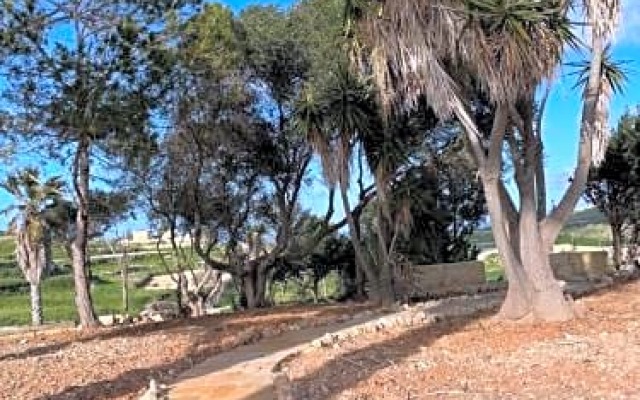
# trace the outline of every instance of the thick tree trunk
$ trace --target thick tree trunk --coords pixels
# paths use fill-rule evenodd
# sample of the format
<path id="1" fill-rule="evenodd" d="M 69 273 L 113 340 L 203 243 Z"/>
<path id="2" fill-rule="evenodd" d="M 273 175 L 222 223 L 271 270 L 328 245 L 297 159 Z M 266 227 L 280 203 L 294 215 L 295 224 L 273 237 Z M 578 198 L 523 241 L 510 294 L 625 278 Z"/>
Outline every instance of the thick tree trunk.
<path id="1" fill-rule="evenodd" d="M 250 260 L 244 268 L 244 273 L 242 279 L 242 290 L 247 302 L 247 308 L 250 309 L 258 308 L 266 306 L 266 299 L 268 278 L 267 274 L 268 274 L 267 266 Z"/>
<path id="2" fill-rule="evenodd" d="M 74 278 L 75 292 L 75 301 L 81 326 L 85 328 L 98 326 L 99 323 L 94 312 L 89 283 L 88 274 L 88 256 L 87 252 L 88 236 L 88 227 L 89 219 L 88 212 L 89 190 L 89 162 L 90 148 L 88 139 L 84 139 L 79 142 L 74 163 L 74 185 L 77 200 L 76 235 L 71 245 L 72 255 L 72 265 Z"/>
<path id="3" fill-rule="evenodd" d="M 391 306 L 395 301 L 395 291 L 393 285 L 393 275 L 390 264 L 388 262 L 381 265 L 380 264 L 379 284 L 379 300 L 382 306 Z"/>
<path id="4" fill-rule="evenodd" d="M 255 280 L 255 291 L 256 303 L 257 307 L 266 307 L 266 290 L 268 282 L 268 275 L 267 266 L 260 264 L 257 268 Z"/>
<path id="5" fill-rule="evenodd" d="M 535 209 L 526 209 L 521 211 L 520 231 L 521 241 L 520 253 L 524 268 L 530 280 L 532 289 L 531 302 L 533 318 L 546 321 L 565 321 L 574 318 L 574 311 L 570 303 L 566 300 L 562 289 L 555 277 L 549 261 L 549 256 L 540 232 Z"/>
<path id="6" fill-rule="evenodd" d="M 491 220 L 491 225 L 494 238 L 508 282 L 507 294 L 500 311 L 500 317 L 507 319 L 521 319 L 531 312 L 531 302 L 530 283 L 520 260 L 518 248 L 519 242 L 519 235 L 515 227 L 516 221 L 510 221 L 500 193 L 500 182 L 496 179 L 485 178 L 483 182 L 487 204 Z"/>
<path id="7" fill-rule="evenodd" d="M 31 307 L 32 325 L 38 326 L 43 324 L 43 313 L 41 295 L 41 287 L 40 282 L 34 282 L 30 284 L 30 293 Z"/>
<path id="8" fill-rule="evenodd" d="M 614 265 L 617 269 L 622 265 L 623 261 L 622 253 L 623 239 L 623 230 L 621 225 L 617 224 L 611 224 L 610 226 L 612 235 L 613 255 L 613 259 Z"/>
<path id="9" fill-rule="evenodd" d="M 244 296 L 246 300 L 246 307 L 249 309 L 253 309 L 257 308 L 261 306 L 258 287 L 257 285 L 258 281 L 257 276 L 258 272 L 256 263 L 250 261 L 245 267 L 244 273 L 242 279 L 242 289 Z"/>

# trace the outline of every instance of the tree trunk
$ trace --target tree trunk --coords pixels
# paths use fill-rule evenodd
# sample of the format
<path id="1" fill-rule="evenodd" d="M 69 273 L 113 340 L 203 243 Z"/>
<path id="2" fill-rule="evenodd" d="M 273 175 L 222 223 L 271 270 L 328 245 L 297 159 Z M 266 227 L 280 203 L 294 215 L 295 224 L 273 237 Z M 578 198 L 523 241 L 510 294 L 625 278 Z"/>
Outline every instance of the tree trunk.
<path id="1" fill-rule="evenodd" d="M 312 292 L 313 292 L 314 304 L 318 304 L 320 296 L 319 295 L 319 285 L 320 281 L 318 279 L 314 278 L 313 277 Z"/>
<path id="2" fill-rule="evenodd" d="M 636 264 L 639 255 L 638 252 L 638 248 L 640 236 L 640 221 L 634 219 L 631 223 L 631 232 L 629 236 L 627 256 L 627 262 L 629 263 Z"/>
<path id="3" fill-rule="evenodd" d="M 547 321 L 566 321 L 574 318 L 575 314 L 571 305 L 565 298 L 562 288 L 556 280 L 550 265 L 548 253 L 541 235 L 535 209 L 526 209 L 521 211 L 520 231 L 521 243 L 520 251 L 524 269 L 531 282 L 532 294 L 531 302 L 533 318 Z"/>
<path id="4" fill-rule="evenodd" d="M 28 224 L 17 233 L 16 253 L 18 266 L 22 271 L 25 278 L 30 283 L 30 296 L 32 321 L 33 325 L 41 325 L 43 322 L 43 315 L 41 299 L 40 284 L 46 261 L 44 247 L 42 242 L 34 242 L 29 230 Z"/>
<path id="5" fill-rule="evenodd" d="M 353 292 L 357 298 L 362 299 L 365 297 L 365 290 L 364 292 L 365 280 L 364 271 L 360 268 L 356 262 L 355 272 L 356 272 L 354 280 L 350 278 L 350 283 L 353 287 Z"/>
<path id="6" fill-rule="evenodd" d="M 75 292 L 75 301 L 81 326 L 85 328 L 98 326 L 99 324 L 94 311 L 89 284 L 87 262 L 88 226 L 89 218 L 88 213 L 90 165 L 89 166 L 90 146 L 88 139 L 82 139 L 79 143 L 76 152 L 73 169 L 74 181 L 74 187 L 76 194 L 77 204 L 76 230 L 74 239 L 71 246 L 72 254 L 72 265 L 74 278 Z"/>
<path id="7" fill-rule="evenodd" d="M 514 228 L 515 221 L 510 221 L 500 193 L 500 182 L 486 178 L 483 182 L 487 204 L 491 220 L 491 227 L 508 283 L 507 295 L 502 305 L 499 315 L 506 319 L 520 319 L 530 313 L 530 293 L 529 282 L 519 257 L 517 247 L 519 243 L 518 234 Z"/>
<path id="8" fill-rule="evenodd" d="M 41 295 L 41 291 L 40 282 L 34 282 L 30 284 L 30 293 L 31 307 L 32 325 L 38 326 L 43 324 L 43 313 Z"/>
<path id="9" fill-rule="evenodd" d="M 616 270 L 622 265 L 623 261 L 622 253 L 623 231 L 622 226 L 618 224 L 611 224 L 610 226 L 612 235 L 613 253 L 613 260 Z"/>
<path id="10" fill-rule="evenodd" d="M 268 282 L 268 266 L 261 264 L 259 264 L 256 270 L 255 283 L 255 290 L 256 306 L 261 308 L 266 306 L 266 290 Z"/>
<path id="11" fill-rule="evenodd" d="M 124 313 L 128 313 L 129 309 L 129 292 L 128 287 L 129 281 L 128 277 L 129 267 L 129 262 L 128 258 L 127 247 L 123 247 L 123 252 L 121 260 L 122 289 L 123 311 Z"/>
<path id="12" fill-rule="evenodd" d="M 249 309 L 255 309 L 258 305 L 257 306 L 256 289 L 256 269 L 255 264 L 250 261 L 245 268 L 242 279 L 242 289 L 246 302 L 246 307 Z"/>
<path id="13" fill-rule="evenodd" d="M 377 207 L 377 221 L 375 224 L 376 231 L 378 239 L 379 253 L 382 255 L 381 260 L 377 260 L 379 264 L 378 287 L 380 301 L 383 306 L 389 306 L 393 304 L 395 299 L 395 295 L 393 287 L 393 276 L 391 266 L 391 257 L 388 246 L 389 246 L 389 242 L 385 233 L 384 224 L 384 216 L 379 204 Z"/>
<path id="14" fill-rule="evenodd" d="M 356 267 L 362 272 L 363 272 L 369 284 L 369 298 L 375 303 L 379 303 L 381 299 L 379 289 L 378 278 L 371 266 L 369 266 L 364 255 L 357 226 L 351 210 L 347 192 L 348 190 L 347 184 L 342 178 L 339 183 L 340 185 L 340 193 L 344 211 L 346 218 L 351 241 L 354 248 Z"/>
<path id="15" fill-rule="evenodd" d="M 45 276 L 50 276 L 54 274 L 55 270 L 55 265 L 53 261 L 52 250 L 52 243 L 51 232 L 49 228 L 45 227 L 43 231 L 43 245 L 45 264 L 44 268 Z"/>

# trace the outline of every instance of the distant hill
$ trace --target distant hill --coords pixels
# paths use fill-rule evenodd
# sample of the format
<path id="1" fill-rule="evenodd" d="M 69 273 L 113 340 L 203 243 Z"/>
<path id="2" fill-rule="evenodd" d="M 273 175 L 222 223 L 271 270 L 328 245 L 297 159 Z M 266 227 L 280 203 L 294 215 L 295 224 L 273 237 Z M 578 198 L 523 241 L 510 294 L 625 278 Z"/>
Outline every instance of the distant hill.
<path id="1" fill-rule="evenodd" d="M 582 245 L 607 245 L 611 240 L 606 218 L 601 212 L 594 207 L 574 212 L 565 226 L 558 239 L 557 243 L 574 243 Z M 491 229 L 488 227 L 476 231 L 473 235 L 472 240 L 480 250 L 495 247 Z"/>
<path id="2" fill-rule="evenodd" d="M 607 224 L 606 216 L 596 208 L 593 207 L 582 210 L 574 212 L 567 223 L 565 227 L 580 227 L 588 225 Z"/>

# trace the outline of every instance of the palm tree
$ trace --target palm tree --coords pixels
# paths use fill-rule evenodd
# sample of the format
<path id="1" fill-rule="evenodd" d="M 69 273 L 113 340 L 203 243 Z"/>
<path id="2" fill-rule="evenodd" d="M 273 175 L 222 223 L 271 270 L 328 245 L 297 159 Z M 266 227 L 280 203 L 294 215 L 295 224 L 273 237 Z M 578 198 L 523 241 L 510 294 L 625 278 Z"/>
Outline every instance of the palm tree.
<path id="1" fill-rule="evenodd" d="M 42 182 L 38 169 L 28 168 L 19 173 L 9 176 L 0 186 L 15 198 L 16 203 L 8 208 L 3 212 L 12 214 L 10 225 L 10 231 L 14 233 L 16 238 L 16 255 L 18 265 L 30 285 L 32 324 L 37 325 L 43 324 L 43 315 L 40 284 L 43 274 L 51 262 L 51 226 L 45 215 L 50 208 L 59 202 L 62 196 L 63 183 L 59 177 L 54 177 Z"/>
<path id="2" fill-rule="evenodd" d="M 446 119 L 453 114 L 462 127 L 484 187 L 494 235 L 509 281 L 509 290 L 501 311 L 502 316 L 512 319 L 528 316 L 545 320 L 567 320 L 574 316 L 573 310 L 555 279 L 548 260 L 549 251 L 584 190 L 590 165 L 601 158 L 607 131 L 606 125 L 609 97 L 616 86 L 607 81 L 604 55 L 617 23 L 620 7 L 619 0 L 583 0 L 580 5 L 585 12 L 584 24 L 589 31 L 591 56 L 584 82 L 584 95 L 579 153 L 572 183 L 558 206 L 548 214 L 541 212 L 546 201 L 543 174 L 536 174 L 542 161 L 541 130 L 536 121 L 536 94 L 541 85 L 551 80 L 562 59 L 566 45 L 578 46 L 578 39 L 573 35 L 569 18 L 570 0 L 437 0 L 418 2 L 413 0 L 375 1 L 348 1 L 350 13 L 360 20 L 355 35 L 358 45 L 357 62 L 367 58 L 366 69 L 372 71 L 387 109 L 411 107 L 423 95 L 439 117 Z M 519 192 L 517 202 L 508 195 L 503 178 L 503 151 L 506 147 L 509 151 Z M 489 129 L 483 130 L 475 116 L 479 110 L 478 95 L 488 100 L 492 119 Z"/>
<path id="3" fill-rule="evenodd" d="M 307 94 L 297 106 L 297 120 L 300 130 L 306 133 L 322 163 L 325 179 L 331 187 L 338 187 L 341 200 L 354 250 L 357 269 L 364 274 L 369 283 L 371 298 L 377 302 L 388 302 L 392 300 L 391 286 L 381 282 L 379 275 L 366 253 L 362 241 L 359 216 L 353 212 L 348 195 L 352 170 L 351 165 L 355 157 L 354 151 L 362 141 L 374 128 L 382 126 L 379 112 L 373 93 L 372 86 L 364 80 L 353 74 L 345 67 L 338 67 L 327 85 L 320 93 L 314 93 L 312 88 L 308 88 Z"/>
<path id="4" fill-rule="evenodd" d="M 297 109 L 297 118 L 301 128 L 308 136 L 322 162 L 325 179 L 332 188 L 337 185 L 355 255 L 357 270 L 364 273 L 369 284 L 371 300 L 381 303 L 390 303 L 394 300 L 392 263 L 395 256 L 395 245 L 400 231 L 399 226 L 410 226 L 407 212 L 391 213 L 391 199 L 388 195 L 400 170 L 408 164 L 408 155 L 422 139 L 425 132 L 433 129 L 437 121 L 428 110 L 417 108 L 411 113 L 403 112 L 393 116 L 386 125 L 383 120 L 375 89 L 370 81 L 356 75 L 345 66 L 338 66 L 332 77 L 320 93 L 309 92 Z M 376 212 L 374 241 L 368 245 L 362 233 L 360 220 L 361 210 L 354 211 L 348 195 L 354 175 L 360 188 L 360 197 L 367 189 L 363 182 L 363 172 L 365 168 L 373 173 L 376 184 L 368 189 L 375 190 L 376 201 L 370 205 Z M 393 234 L 387 235 L 387 227 L 392 227 Z M 357 171 L 353 171 L 352 164 L 357 165 Z"/>

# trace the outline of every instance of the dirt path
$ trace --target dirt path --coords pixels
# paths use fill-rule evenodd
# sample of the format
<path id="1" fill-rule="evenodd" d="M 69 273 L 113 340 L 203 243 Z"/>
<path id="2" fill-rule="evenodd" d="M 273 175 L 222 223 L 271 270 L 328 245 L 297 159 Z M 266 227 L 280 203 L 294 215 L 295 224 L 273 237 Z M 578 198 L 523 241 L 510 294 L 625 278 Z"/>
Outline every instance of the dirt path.
<path id="1" fill-rule="evenodd" d="M 396 326 L 409 326 L 435 323 L 438 318 L 445 318 L 453 316 L 466 316 L 497 307 L 502 302 L 503 293 L 491 293 L 482 295 L 458 297 L 429 302 L 408 309 L 385 314 L 362 313 L 346 322 L 285 333 L 276 337 L 265 339 L 255 344 L 239 348 L 231 352 L 217 355 L 198 365 L 181 376 L 170 389 L 168 396 L 169 400 L 204 400 L 208 399 L 227 400 L 273 400 L 278 398 L 274 381 L 274 368 L 284 360 L 314 348 L 339 346 L 341 341 L 351 337 L 357 337 Z M 281 398 L 286 398 L 286 394 L 280 393 Z"/>
<path id="2" fill-rule="evenodd" d="M 0 337 L 0 395 L 0 399 L 34 400 L 138 399 L 153 378 L 162 383 L 171 382 L 183 372 L 219 353 L 225 352 L 247 343 L 253 343 L 265 336 L 274 336 L 292 329 L 330 324 L 366 310 L 366 305 L 351 305 L 279 307 L 274 309 L 230 314 L 187 320 L 178 320 L 120 328 L 105 328 L 90 332 L 79 331 L 75 329 L 57 329 L 23 332 Z"/>
<path id="3" fill-rule="evenodd" d="M 278 362 L 301 351 L 309 342 L 322 337 L 328 333 L 352 327 L 366 322 L 375 317 L 370 314 L 358 316 L 349 321 L 322 327 L 311 328 L 295 331 L 290 331 L 276 337 L 265 339 L 255 344 L 243 346 L 233 351 L 217 355 L 196 366 L 178 378 L 178 382 L 171 387 L 168 396 L 170 400 L 206 400 L 210 399 L 223 400 L 241 399 L 246 400 L 272 400 L 276 398 L 272 370 Z"/>

